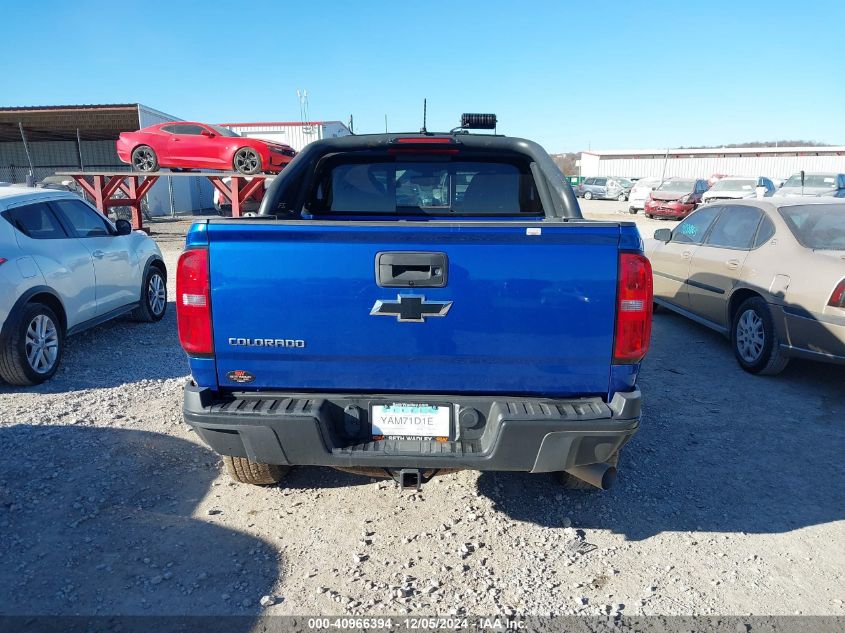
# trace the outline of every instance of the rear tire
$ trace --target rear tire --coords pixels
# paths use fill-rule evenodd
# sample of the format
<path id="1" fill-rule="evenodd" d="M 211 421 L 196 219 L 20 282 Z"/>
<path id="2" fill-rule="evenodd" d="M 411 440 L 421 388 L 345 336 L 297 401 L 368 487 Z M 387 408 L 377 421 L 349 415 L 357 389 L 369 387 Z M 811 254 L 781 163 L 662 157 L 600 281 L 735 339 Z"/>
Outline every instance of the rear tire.
<path id="1" fill-rule="evenodd" d="M 564 471 L 560 471 L 554 474 L 557 476 L 560 485 L 569 490 L 577 490 L 598 491 L 600 489 Z M 616 468 L 618 466 L 619 450 L 607 460 L 607 463 Z"/>
<path id="2" fill-rule="evenodd" d="M 633 207 L 629 207 L 629 213 L 635 215 L 639 212 L 638 211 L 637 209 Z"/>
<path id="3" fill-rule="evenodd" d="M 620 194 L 617 198 L 617 201 L 623 202 L 627 200 L 627 195 L 623 193 L 624 194 Z"/>
<path id="4" fill-rule="evenodd" d="M 254 462 L 246 458 L 240 457 L 224 456 L 224 462 L 228 473 L 231 478 L 237 482 L 254 485 L 270 485 L 278 483 L 286 475 L 290 468 L 286 466 Z"/>
<path id="5" fill-rule="evenodd" d="M 592 192 L 588 191 L 587 191 L 583 194 L 583 198 L 587 200 L 591 200 L 593 197 L 593 196 Z"/>
<path id="6" fill-rule="evenodd" d="M 64 333 L 60 321 L 52 309 L 42 303 L 33 303 L 24 307 L 16 321 L 9 324 L 9 335 L 0 352 L 0 378 L 9 384 L 19 386 L 29 386 L 42 383 L 52 378 L 58 369 L 62 358 L 64 347 Z"/>
<path id="7" fill-rule="evenodd" d="M 132 166 L 136 171 L 149 172 L 157 171 L 159 167 L 157 156 L 154 150 L 150 147 L 146 145 L 141 145 L 134 149 L 131 156 Z"/>
<path id="8" fill-rule="evenodd" d="M 742 303 L 734 316 L 731 331 L 731 340 L 735 356 L 741 367 L 750 373 L 762 375 L 775 375 L 783 371 L 790 359 L 782 353 L 768 305 L 762 297 L 751 297 Z"/>
<path id="9" fill-rule="evenodd" d="M 148 323 L 160 321 L 166 312 L 167 300 L 167 291 L 165 275 L 157 266 L 150 266 L 145 275 L 142 287 L 142 293 L 139 307 L 134 310 L 132 315 L 135 320 Z"/>
<path id="10" fill-rule="evenodd" d="M 653 215 L 648 213 L 644 213 L 645 217 L 649 219 L 653 219 L 654 217 Z"/>

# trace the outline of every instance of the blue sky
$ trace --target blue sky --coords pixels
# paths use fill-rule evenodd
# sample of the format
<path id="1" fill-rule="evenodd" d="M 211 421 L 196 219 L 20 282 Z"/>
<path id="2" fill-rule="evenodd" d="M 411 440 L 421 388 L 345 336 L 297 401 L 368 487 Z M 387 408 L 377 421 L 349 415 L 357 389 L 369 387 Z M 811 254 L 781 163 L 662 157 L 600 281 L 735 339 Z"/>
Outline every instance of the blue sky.
<path id="1" fill-rule="evenodd" d="M 423 97 L 428 97 L 429 130 L 446 130 L 456 125 L 461 112 L 496 112 L 503 133 L 536 139 L 552 152 L 592 149 L 659 147 L 798 138 L 845 145 L 845 2 L 625 2 L 455 1 L 259 2 L 68 2 L 6 3 L 0 20 L 1 106 L 139 102 L 179 117 L 210 122 L 299 120 L 298 87 L 309 90 L 311 119 L 346 120 L 353 113 L 357 132 L 383 132 L 386 113 L 391 131 L 420 129 Z"/>

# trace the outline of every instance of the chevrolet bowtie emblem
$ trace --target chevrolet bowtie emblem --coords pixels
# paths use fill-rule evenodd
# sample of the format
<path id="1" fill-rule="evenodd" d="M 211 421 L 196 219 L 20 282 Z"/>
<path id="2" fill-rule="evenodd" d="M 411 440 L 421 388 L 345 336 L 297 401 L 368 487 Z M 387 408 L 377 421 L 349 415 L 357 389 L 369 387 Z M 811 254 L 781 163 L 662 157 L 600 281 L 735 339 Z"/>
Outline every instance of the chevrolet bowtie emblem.
<path id="1" fill-rule="evenodd" d="M 446 315 L 452 306 L 452 301 L 426 301 L 424 296 L 416 295 L 398 295 L 396 301 L 386 300 L 377 300 L 371 310 L 370 315 L 379 316 L 395 316 L 399 322 L 424 322 L 427 317 L 442 317 Z"/>

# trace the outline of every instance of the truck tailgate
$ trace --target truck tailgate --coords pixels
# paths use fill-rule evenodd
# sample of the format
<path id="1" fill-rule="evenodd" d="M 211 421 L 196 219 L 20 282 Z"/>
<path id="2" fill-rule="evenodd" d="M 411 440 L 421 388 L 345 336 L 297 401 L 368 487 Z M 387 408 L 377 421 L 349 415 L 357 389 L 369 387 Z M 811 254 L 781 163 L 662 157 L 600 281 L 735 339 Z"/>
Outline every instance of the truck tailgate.
<path id="1" fill-rule="evenodd" d="M 517 222 L 389 222 L 240 222 L 208 225 L 212 320 L 217 374 L 220 386 L 243 389 L 321 390 L 381 392 L 535 394 L 554 396 L 605 394 L 608 389 L 613 340 L 620 227 L 616 224 Z M 377 284 L 378 253 L 408 254 L 443 254 L 446 278 L 442 287 L 382 287 Z"/>

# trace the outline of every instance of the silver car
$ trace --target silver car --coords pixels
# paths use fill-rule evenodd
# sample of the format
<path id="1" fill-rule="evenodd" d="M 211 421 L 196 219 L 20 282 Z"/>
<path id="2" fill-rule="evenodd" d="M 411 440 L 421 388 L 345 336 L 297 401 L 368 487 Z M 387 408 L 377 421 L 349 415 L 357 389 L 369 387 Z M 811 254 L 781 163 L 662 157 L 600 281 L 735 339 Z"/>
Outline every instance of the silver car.
<path id="1" fill-rule="evenodd" d="M 576 195 L 585 199 L 607 199 L 623 201 L 627 200 L 628 196 L 633 186 L 633 182 L 627 179 L 619 177 L 588 177 L 579 185 L 575 189 Z"/>
<path id="2" fill-rule="evenodd" d="M 143 233 L 134 231 L 126 220 L 112 222 L 75 194 L 67 191 L 10 186 L 0 188 L 0 380 L 16 385 L 38 384 L 52 377 L 60 365 L 66 337 L 130 312 L 137 320 L 151 322 L 160 320 L 165 314 L 167 299 L 167 274 L 163 258 L 156 242 Z"/>
<path id="3" fill-rule="evenodd" d="M 771 197 L 777 190 L 774 184 L 769 178 L 762 176 L 729 176 L 716 181 L 707 191 L 702 194 L 702 204 L 719 200 L 746 199 L 764 197 Z"/>
<path id="4" fill-rule="evenodd" d="M 845 173 L 803 173 L 803 183 L 802 179 L 802 171 L 791 176 L 776 193 L 776 197 L 795 196 L 829 196 L 839 198 L 845 198 Z"/>

